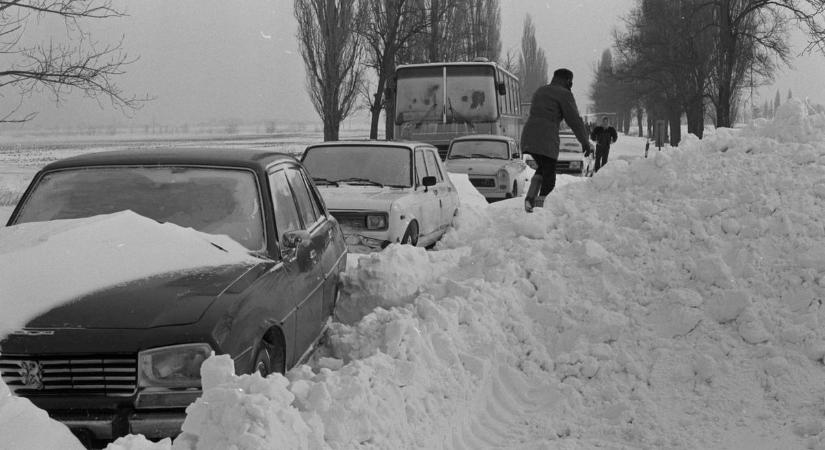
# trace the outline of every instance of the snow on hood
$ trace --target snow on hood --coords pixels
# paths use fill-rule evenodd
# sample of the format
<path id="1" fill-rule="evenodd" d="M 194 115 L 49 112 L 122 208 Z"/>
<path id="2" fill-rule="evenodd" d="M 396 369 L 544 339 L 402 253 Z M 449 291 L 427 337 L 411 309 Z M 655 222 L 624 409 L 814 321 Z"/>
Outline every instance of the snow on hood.
<path id="1" fill-rule="evenodd" d="M 81 219 L 26 223 L 0 229 L 0 284 L 2 291 L 0 298 L 0 336 L 19 328 L 36 316 L 74 298 L 133 280 L 171 272 L 184 271 L 199 268 L 242 263 L 253 263 L 259 260 L 249 255 L 248 250 L 226 236 L 209 235 L 169 223 L 162 224 L 129 211 Z"/>
<path id="2" fill-rule="evenodd" d="M 518 201 L 485 204 L 463 201 L 458 227 L 449 231 L 434 252 L 396 245 L 362 258 L 346 271 L 340 307 L 346 317 L 332 324 L 327 341 L 310 363 L 281 376 L 235 375 L 228 357 L 210 358 L 203 368 L 205 395 L 189 407 L 183 434 L 173 442 L 153 444 L 132 436 L 118 441 L 110 448 L 373 448 L 727 448 L 825 448 L 823 357 L 825 353 L 825 223 L 825 144 L 813 141 L 804 145 L 722 130 L 702 141 L 689 137 L 681 147 L 631 162 L 613 161 L 591 179 L 563 186 L 549 196 L 545 207 L 527 215 Z"/>
<path id="3" fill-rule="evenodd" d="M 320 191 L 328 208 L 332 210 L 363 210 L 388 211 L 393 202 L 403 195 L 407 195 L 411 192 L 410 188 L 405 189 L 373 186 L 351 185 L 342 183 L 340 186 L 319 186 Z"/>

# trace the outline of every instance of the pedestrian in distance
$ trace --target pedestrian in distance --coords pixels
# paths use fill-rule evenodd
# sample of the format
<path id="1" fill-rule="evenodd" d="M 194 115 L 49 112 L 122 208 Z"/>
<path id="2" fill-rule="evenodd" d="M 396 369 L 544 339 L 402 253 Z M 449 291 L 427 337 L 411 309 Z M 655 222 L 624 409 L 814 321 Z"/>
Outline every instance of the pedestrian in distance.
<path id="1" fill-rule="evenodd" d="M 536 172 L 531 179 L 525 198 L 525 210 L 529 213 L 536 207 L 542 207 L 547 195 L 554 189 L 556 180 L 556 165 L 560 149 L 559 126 L 563 119 L 571 129 L 581 144 L 584 153 L 588 154 L 592 151 L 584 123 L 580 115 L 571 89 L 573 84 L 573 73 L 568 69 L 561 68 L 555 71 L 549 84 L 539 87 L 533 95 L 528 118 L 522 130 L 521 141 L 523 153 L 531 154 L 537 165 Z"/>
<path id="2" fill-rule="evenodd" d="M 618 137 L 615 128 L 609 125 L 609 119 L 605 116 L 602 121 L 602 125 L 596 127 L 592 132 L 590 136 L 590 139 L 596 142 L 595 161 L 595 166 L 594 171 L 596 172 L 607 163 L 611 144 L 616 142 Z"/>

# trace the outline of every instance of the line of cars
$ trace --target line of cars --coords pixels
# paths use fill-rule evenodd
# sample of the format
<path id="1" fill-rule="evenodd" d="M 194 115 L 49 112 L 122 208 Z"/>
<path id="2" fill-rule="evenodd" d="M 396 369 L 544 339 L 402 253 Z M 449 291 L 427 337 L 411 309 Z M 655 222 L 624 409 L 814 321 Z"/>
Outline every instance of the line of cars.
<path id="1" fill-rule="evenodd" d="M 377 251 L 393 243 L 430 247 L 438 241 L 459 215 L 459 195 L 447 171 L 467 173 L 471 182 L 489 199 L 514 197 L 524 192 L 528 164 L 512 138 L 477 135 L 453 140 L 445 165 L 434 146 L 415 142 L 358 141 L 322 143 L 308 146 L 299 161 L 288 155 L 260 150 L 239 152 L 226 149 L 141 149 L 80 155 L 46 165 L 34 178 L 9 219 L 7 226 L 89 217 L 129 210 L 155 221 L 231 237 L 259 259 L 260 263 L 207 268 L 132 280 L 74 298 L 30 320 L 24 328 L 0 341 L 0 376 L 15 394 L 28 398 L 87 442 L 107 441 L 132 432 L 155 438 L 177 435 L 185 416 L 185 407 L 201 394 L 199 365 L 213 352 L 232 356 L 237 373 L 283 372 L 303 361 L 318 342 L 331 319 L 339 294 L 339 280 L 349 252 Z M 68 256 L 66 264 L 81 264 Z"/>
<path id="2" fill-rule="evenodd" d="M 525 193 L 525 187 L 533 173 L 527 167 L 533 170 L 537 167 L 530 154 L 521 154 L 515 140 L 507 136 L 495 135 L 469 135 L 453 139 L 450 144 L 445 159 L 447 171 L 467 174 L 471 183 L 490 201 L 516 197 Z M 580 176 L 592 176 L 592 165 L 584 155 L 580 144 L 572 133 L 560 133 L 560 150 L 556 168 L 556 173 Z"/>
<path id="3" fill-rule="evenodd" d="M 347 251 L 371 251 L 395 243 L 432 247 L 458 215 L 458 194 L 434 146 L 415 142 L 329 142 L 308 147 L 300 161 L 288 155 L 260 150 L 239 152 L 228 149 L 141 149 L 84 154 L 48 164 L 36 174 L 6 224 L 33 227 L 53 221 L 89 218 L 129 210 L 160 223 L 170 223 L 205 233 L 229 236 L 257 258 L 257 264 L 234 264 L 138 277 L 71 298 L 34 318 L 0 342 L 0 375 L 12 392 L 29 400 L 66 425 L 89 446 L 131 433 L 156 438 L 178 435 L 185 416 L 185 407 L 201 395 L 200 364 L 212 353 L 231 355 L 237 374 L 283 372 L 304 360 L 321 338 L 333 314 L 339 294 L 339 278 L 346 265 Z M 68 255 L 59 255 L 67 265 L 84 264 Z M 36 273 L 38 261 L 19 261 Z M 129 248 L 124 248 L 122 262 L 129 264 Z"/>

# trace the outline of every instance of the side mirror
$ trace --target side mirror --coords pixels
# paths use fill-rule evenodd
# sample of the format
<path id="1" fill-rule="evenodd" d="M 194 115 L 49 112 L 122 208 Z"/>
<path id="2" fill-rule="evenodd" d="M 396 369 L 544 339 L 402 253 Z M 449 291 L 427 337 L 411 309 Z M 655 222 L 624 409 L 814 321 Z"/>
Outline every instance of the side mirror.
<path id="1" fill-rule="evenodd" d="M 428 187 L 436 185 L 437 181 L 436 177 L 434 176 L 425 176 L 422 181 L 424 187 Z"/>
<path id="2" fill-rule="evenodd" d="M 506 93 L 506 84 L 503 82 L 501 82 L 497 84 L 497 90 L 499 95 L 505 95 Z"/>
<path id="3" fill-rule="evenodd" d="M 281 249 L 288 250 L 296 249 L 300 247 L 308 247 L 310 244 L 310 234 L 305 230 L 295 230 L 293 231 L 289 231 L 283 234 L 281 241 Z"/>

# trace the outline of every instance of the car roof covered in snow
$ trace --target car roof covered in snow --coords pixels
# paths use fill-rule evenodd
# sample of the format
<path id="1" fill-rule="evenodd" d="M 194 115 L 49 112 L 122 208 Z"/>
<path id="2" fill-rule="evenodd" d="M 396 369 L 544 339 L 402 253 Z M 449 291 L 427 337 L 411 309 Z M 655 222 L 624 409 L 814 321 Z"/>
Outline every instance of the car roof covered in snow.
<path id="1" fill-rule="evenodd" d="M 435 147 L 431 144 L 417 141 L 399 141 L 377 140 L 349 140 L 347 141 L 331 141 L 308 145 L 306 148 L 308 150 L 315 147 L 335 147 L 358 146 L 365 147 L 363 146 L 376 147 L 401 147 L 411 149 L 422 147 Z"/>
<path id="2" fill-rule="evenodd" d="M 295 161 L 294 157 L 288 154 L 265 150 L 253 150 L 226 148 L 189 148 L 163 147 L 161 148 L 138 148 L 88 153 L 70 157 L 53 162 L 44 167 L 43 171 L 71 168 L 93 166 L 128 165 L 185 165 L 224 166 L 254 169 L 263 169 L 273 164 L 284 161 Z"/>
<path id="3" fill-rule="evenodd" d="M 482 134 L 474 134 L 470 135 L 467 135 L 454 138 L 451 142 L 461 141 L 468 140 L 485 140 L 508 141 L 514 141 L 514 138 L 504 135 Z"/>

